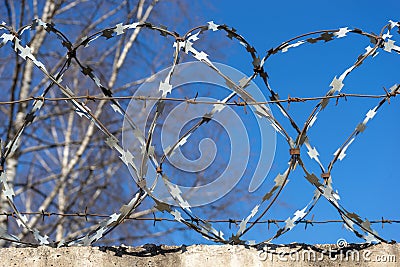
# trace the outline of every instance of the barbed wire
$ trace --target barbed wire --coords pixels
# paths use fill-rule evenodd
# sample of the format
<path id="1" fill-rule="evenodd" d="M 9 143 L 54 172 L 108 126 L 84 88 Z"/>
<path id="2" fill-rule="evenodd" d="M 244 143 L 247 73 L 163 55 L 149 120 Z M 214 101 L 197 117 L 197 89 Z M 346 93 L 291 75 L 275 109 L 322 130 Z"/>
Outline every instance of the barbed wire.
<path id="1" fill-rule="evenodd" d="M 142 101 L 157 100 L 179 102 L 184 102 L 190 104 L 203 104 L 214 105 L 218 104 L 223 105 L 242 106 L 249 105 L 260 105 L 280 103 L 292 103 L 299 102 L 316 101 L 326 99 L 339 99 L 343 98 L 347 101 L 347 98 L 359 98 L 382 99 L 389 99 L 398 95 L 400 92 L 386 92 L 386 94 L 378 94 L 374 95 L 368 94 L 361 94 L 341 93 L 337 95 L 308 97 L 289 97 L 285 99 L 281 99 L 265 101 L 251 101 L 247 102 L 241 101 L 227 102 L 223 103 L 216 101 L 210 101 L 198 100 L 195 98 L 184 97 L 186 98 L 163 97 L 139 96 L 122 96 L 104 97 L 96 95 L 83 95 L 71 97 L 28 97 L 28 98 L 10 101 L 0 101 L 0 105 L 8 105 L 21 103 L 35 101 L 54 101 L 79 100 L 95 101 L 96 100 L 135 100 Z"/>
<path id="2" fill-rule="evenodd" d="M 82 212 L 69 213 L 51 212 L 47 211 L 35 212 L 25 212 L 21 211 L 20 214 L 27 215 L 41 215 L 43 222 L 46 217 L 56 216 L 69 217 L 78 217 L 83 218 L 86 220 L 91 217 L 96 218 L 106 218 L 110 216 L 108 214 L 90 213 L 84 211 Z M 172 222 L 179 223 L 175 220 L 170 218 L 162 217 L 133 217 L 127 216 L 124 220 L 149 221 L 157 222 L 162 221 Z M 308 219 L 306 220 L 304 219 L 299 221 L 299 223 L 314 224 L 337 223 L 343 223 L 343 220 L 328 219 L 322 220 Z M 237 224 L 241 222 L 241 219 L 208 219 L 204 221 L 212 223 L 226 223 Z M 381 219 L 371 220 L 370 223 L 375 224 L 379 223 L 382 224 L 400 223 L 400 220 L 394 219 L 387 219 L 382 216 Z M 259 224 L 284 223 L 286 221 L 283 219 L 269 219 L 267 220 L 261 220 L 254 223 Z M 16 217 L 16 212 L 3 212 L 0 216 L 12 217 Z M 190 219 L 186 219 L 184 220 L 190 221 Z M 248 222 L 253 223 L 253 220 Z"/>
<path id="3" fill-rule="evenodd" d="M 365 130 L 367 122 L 372 119 L 383 105 L 400 92 L 400 85 L 395 84 L 388 90 L 384 88 L 385 95 L 341 94 L 345 78 L 369 57 L 375 57 L 378 50 L 400 54 L 400 47 L 395 45 L 390 31 L 400 27 L 400 23 L 391 21 L 385 26 L 378 35 L 357 29 L 343 28 L 310 32 L 292 38 L 269 50 L 263 58 L 259 57 L 255 48 L 233 29 L 225 25 L 218 25 L 211 21 L 206 25 L 195 27 L 182 36 L 163 27 L 144 22 L 125 24 L 120 23 L 113 27 L 101 30 L 73 44 L 54 24 L 35 19 L 33 23 L 15 30 L 4 24 L 0 25 L 0 30 L 5 31 L 1 36 L 0 48 L 7 44 L 11 45 L 16 53 L 23 59 L 32 61 L 51 83 L 39 96 L 11 101 L 2 101 L 0 105 L 5 105 L 33 101 L 31 111 L 26 114 L 23 125 L 1 153 L 0 181 L 3 186 L 3 192 L 14 212 L 3 215 L 14 217 L 19 226 L 29 231 L 40 245 L 62 246 L 67 245 L 90 245 L 102 238 L 126 220 L 147 196 L 154 200 L 156 209 L 171 214 L 175 221 L 183 224 L 212 241 L 228 244 L 243 244 L 256 245 L 254 241 L 245 241 L 240 238 L 257 224 L 265 222 L 262 218 L 276 202 L 286 184 L 291 173 L 299 166 L 305 174 L 306 179 L 316 190 L 310 202 L 304 207 L 295 211 L 293 216 L 286 219 L 273 236 L 261 242 L 269 242 L 294 228 L 297 224 L 307 222 L 304 218 L 310 213 L 321 197 L 326 199 L 342 218 L 341 222 L 358 237 L 363 238 L 367 243 L 378 242 L 387 242 L 371 226 L 371 221 L 362 218 L 357 214 L 346 209 L 339 203 L 340 197 L 332 185 L 332 170 L 336 162 L 346 156 L 345 152 L 359 134 Z M 26 214 L 20 211 L 15 203 L 13 185 L 7 182 L 6 159 L 19 147 L 19 140 L 25 129 L 34 122 L 35 117 L 46 101 L 60 101 L 66 99 L 75 109 L 76 113 L 92 122 L 106 137 L 105 141 L 108 146 L 119 153 L 122 161 L 133 170 L 138 179 L 137 184 L 140 188 L 128 204 L 122 206 L 119 213 L 109 215 L 101 221 L 95 231 L 91 231 L 83 236 L 69 240 L 49 241 L 49 237 L 40 233 L 37 229 L 29 226 Z M 182 141 L 187 139 L 206 122 L 213 119 L 215 114 L 219 111 L 220 105 L 253 106 L 257 114 L 269 122 L 288 144 L 289 167 L 274 179 L 275 184 L 268 190 L 246 218 L 240 221 L 239 230 L 228 239 L 223 238 L 224 233 L 215 229 L 212 224 L 220 221 L 205 220 L 194 214 L 181 192 L 172 186 L 171 180 L 162 169 L 162 165 L 168 155 L 178 148 Z M 158 32 L 161 36 L 174 38 L 174 49 L 172 67 L 166 78 L 159 86 L 159 96 L 154 98 L 142 96 L 128 97 L 116 97 L 97 75 L 94 67 L 82 64 L 77 55 L 77 50 L 85 48 L 101 37 L 111 39 L 137 28 L 143 28 Z M 348 36 L 347 34 L 359 35 L 367 38 L 374 45 L 366 47 L 366 52 L 359 56 L 356 62 L 337 77 L 333 78 L 328 91 L 324 96 L 303 98 L 291 97 L 281 100 L 268 82 L 269 77 L 264 69 L 265 62 L 271 57 L 279 52 L 284 53 L 291 49 L 307 44 L 327 42 Z M 197 124 L 186 132 L 158 159 L 155 154 L 152 144 L 156 122 L 160 116 L 165 101 L 178 101 L 193 104 L 201 103 L 195 99 L 167 98 L 172 86 L 170 82 L 179 61 L 180 53 L 188 54 L 209 67 L 225 80 L 232 93 L 221 101 L 203 103 L 215 105 L 213 110 L 202 117 Z M 324 111 L 330 99 L 345 99 L 349 97 L 375 98 L 379 101 L 376 106 L 369 110 L 364 119 L 338 149 L 327 167 L 320 162 L 318 152 L 307 134 L 315 122 L 319 113 Z M 195 48 L 194 43 L 201 38 L 200 33 L 224 31 L 229 39 L 237 41 L 243 46 L 253 59 L 253 74 L 249 77 L 245 77 L 237 83 L 227 76 L 208 58 L 208 54 Z M 120 146 L 119 141 L 90 110 L 85 103 L 78 100 L 108 100 L 112 109 L 123 116 L 137 135 L 143 150 L 141 156 L 141 165 L 137 166 L 131 151 Z M 56 74 L 49 73 L 44 64 L 35 57 L 29 45 L 22 46 L 21 36 L 25 33 L 35 30 L 40 27 L 50 34 L 55 34 L 66 51 L 65 62 Z M 118 101 L 124 99 L 155 100 L 157 107 L 147 135 L 140 130 L 122 107 Z M 62 81 L 62 77 L 67 71 L 73 60 L 80 67 L 83 74 L 91 79 L 103 95 L 77 96 Z M 157 179 L 162 180 L 178 208 L 174 210 L 170 205 L 159 200 L 153 193 L 153 187 L 147 187 L 145 168 L 148 162 L 157 167 Z M 312 101 L 318 101 L 302 128 L 297 124 L 283 103 Z M 270 101 L 259 102 L 245 89 L 256 76 L 261 77 L 270 95 Z M 275 104 L 290 123 L 297 135 L 291 136 L 278 120 L 274 118 L 266 104 Z M 318 164 L 321 178 L 308 170 L 302 159 L 301 149 L 304 145 L 307 149 L 308 156 Z M 29 244 L 6 232 L 0 229 L 0 238 L 9 241 Z M 50 89 L 56 86 L 65 97 L 59 98 L 50 98 L 46 96 Z M 230 102 L 234 96 L 240 97 L 238 102 Z M 387 223 L 384 219 L 373 223 Z M 183 219 L 184 213 L 189 219 Z M 78 214 L 70 216 L 83 217 Z"/>

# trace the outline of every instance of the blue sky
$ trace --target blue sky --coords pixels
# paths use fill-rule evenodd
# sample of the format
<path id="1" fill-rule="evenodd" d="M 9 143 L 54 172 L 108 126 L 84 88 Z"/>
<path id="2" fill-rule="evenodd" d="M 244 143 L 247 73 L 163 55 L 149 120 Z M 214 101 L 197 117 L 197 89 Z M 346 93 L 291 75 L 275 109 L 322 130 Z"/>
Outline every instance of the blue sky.
<path id="1" fill-rule="evenodd" d="M 215 9 L 214 21 L 218 24 L 226 24 L 233 27 L 251 43 L 262 56 L 266 51 L 293 37 L 306 32 L 327 29 L 337 29 L 342 27 L 359 28 L 365 31 L 379 33 L 382 27 L 390 20 L 399 21 L 400 1 L 385 1 L 380 3 L 371 1 L 261 1 L 219 1 L 214 3 Z M 396 162 L 398 145 L 395 136 L 400 129 L 398 116 L 395 115 L 399 107 L 398 100 L 393 98 L 390 105 L 386 105 L 371 122 L 365 132 L 360 135 L 349 149 L 346 158 L 335 167 L 333 174 L 334 187 L 342 198 L 341 202 L 348 210 L 357 212 L 360 216 L 371 220 L 384 218 L 399 219 L 398 197 L 397 190 L 399 184 Z M 282 99 L 288 95 L 301 97 L 323 95 L 329 88 L 330 81 L 353 64 L 369 43 L 368 39 L 350 35 L 345 39 L 325 44 L 308 45 L 296 48 L 285 54 L 275 55 L 266 66 L 272 87 L 281 94 Z M 332 102 L 325 113 L 321 115 L 310 133 L 311 140 L 320 153 L 324 166 L 328 163 L 339 144 L 344 141 L 368 110 L 376 105 L 376 100 L 349 99 L 348 102 L 341 101 L 337 107 Z M 382 86 L 388 87 L 396 83 L 400 83 L 398 73 L 400 65 L 400 55 L 382 52 L 376 58 L 369 60 L 346 79 L 343 92 L 380 94 L 384 93 Z M 306 232 L 303 226 L 299 226 L 278 240 L 280 242 L 292 242 L 331 243 L 344 236 L 349 242 L 362 242 L 339 224 L 309 226 Z M 313 190 L 304 180 L 300 174 L 291 178 L 291 183 L 282 194 L 281 202 L 286 203 L 276 215 L 285 219 L 291 212 L 301 208 L 311 197 Z M 312 213 L 315 219 L 339 219 L 337 212 L 322 198 Z M 313 106 L 293 103 L 290 110 L 301 126 Z M 379 224 L 374 227 L 384 238 L 400 240 L 399 225 L 385 225 L 383 230 Z M 227 57 L 226 63 L 241 67 L 248 57 L 243 51 L 232 51 L 236 57 Z M 287 145 L 280 141 L 278 136 L 277 156 L 276 161 L 286 161 L 287 155 L 281 157 L 280 150 L 287 151 Z M 259 237 L 263 229 L 258 229 L 247 238 Z M 395 33 L 392 39 L 399 40 Z M 271 108 L 277 114 L 277 109 Z"/>
<path id="2" fill-rule="evenodd" d="M 399 21 L 400 2 L 396 1 L 375 2 L 371 1 L 224 1 L 204 5 L 204 22 L 212 20 L 217 24 L 226 24 L 233 27 L 253 45 L 262 57 L 266 51 L 295 36 L 316 30 L 337 29 L 344 27 L 359 28 L 367 32 L 379 33 L 381 29 L 390 20 Z M 397 153 L 398 147 L 396 133 L 400 130 L 399 119 L 396 113 L 400 105 L 395 97 L 390 104 L 385 105 L 368 125 L 366 131 L 359 135 L 347 151 L 346 156 L 343 161 L 338 162 L 333 170 L 333 187 L 338 190 L 341 199 L 340 203 L 349 211 L 354 211 L 364 219 L 374 220 L 385 219 L 400 219 L 397 190 L 400 185 L 397 170 Z M 370 43 L 367 38 L 348 34 L 348 37 L 328 43 L 307 44 L 289 51 L 272 56 L 264 66 L 269 75 L 272 88 L 278 92 L 281 98 L 292 97 L 323 96 L 329 89 L 329 85 L 333 78 L 351 66 Z M 337 106 L 332 100 L 326 110 L 319 115 L 316 123 L 309 133 L 312 144 L 317 148 L 323 165 L 327 166 L 336 150 L 350 134 L 358 123 L 363 120 L 367 111 L 377 105 L 378 99 L 352 99 L 340 100 Z M 345 79 L 342 93 L 384 94 L 383 86 L 387 88 L 400 82 L 398 72 L 400 65 L 400 55 L 394 53 L 390 54 L 382 51 L 376 57 L 367 59 L 364 64 Z M 290 178 L 290 182 L 279 198 L 277 204 L 264 219 L 285 219 L 307 204 L 315 189 L 307 183 L 299 169 Z M 273 242 L 280 243 L 298 242 L 313 243 L 335 243 L 337 239 L 344 238 L 349 242 L 363 242 L 339 223 L 316 225 L 305 230 L 302 224 Z M 276 174 L 284 172 L 288 158 L 288 145 L 278 136 L 275 161 L 264 187 L 254 193 L 254 202 L 238 202 L 235 208 L 243 219 L 257 202 L 264 189 L 268 188 Z M 251 61 L 243 48 L 227 39 L 228 45 L 217 47 L 224 51 L 224 58 L 218 61 L 232 66 L 250 76 L 252 68 Z M 325 220 L 341 219 L 336 211 L 325 199 L 320 199 L 318 204 L 306 219 Z M 304 104 L 292 103 L 289 111 L 301 127 L 316 102 L 308 102 Z M 385 239 L 400 240 L 399 224 L 376 224 L 373 228 Z M 274 231 L 267 231 L 266 224 L 253 229 L 243 238 L 260 240 L 270 237 Z M 188 233 L 180 238 L 175 235 L 175 243 L 187 241 L 188 236 L 195 242 L 206 242 L 194 234 Z M 308 160 L 304 149 L 304 158 L 311 171 L 318 173 L 318 167 Z M 280 121 L 285 119 L 279 116 L 276 107 L 271 109 Z M 392 40 L 400 42 L 398 35 L 394 30 Z M 262 88 L 262 82 L 256 78 L 255 82 Z M 290 124 L 283 124 L 290 130 Z M 222 212 L 219 218 L 225 218 Z"/>

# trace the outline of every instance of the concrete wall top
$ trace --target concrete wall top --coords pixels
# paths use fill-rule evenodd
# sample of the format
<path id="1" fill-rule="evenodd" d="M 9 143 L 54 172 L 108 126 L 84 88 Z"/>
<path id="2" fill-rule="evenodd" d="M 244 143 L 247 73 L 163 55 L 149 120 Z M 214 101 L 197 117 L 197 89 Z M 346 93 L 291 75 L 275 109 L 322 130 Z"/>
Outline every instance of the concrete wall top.
<path id="1" fill-rule="evenodd" d="M 256 249 L 243 246 L 217 245 L 169 246 L 159 246 L 147 244 L 141 247 L 76 247 L 54 248 L 44 246 L 36 248 L 6 248 L 0 249 L 0 266 L 27 266 L 31 267 L 42 266 L 136 266 L 188 266 L 192 267 L 197 266 L 207 267 L 212 266 L 313 266 L 359 266 L 363 267 L 390 266 L 400 266 L 400 244 L 351 245 L 341 248 L 336 245 L 270 245 Z"/>

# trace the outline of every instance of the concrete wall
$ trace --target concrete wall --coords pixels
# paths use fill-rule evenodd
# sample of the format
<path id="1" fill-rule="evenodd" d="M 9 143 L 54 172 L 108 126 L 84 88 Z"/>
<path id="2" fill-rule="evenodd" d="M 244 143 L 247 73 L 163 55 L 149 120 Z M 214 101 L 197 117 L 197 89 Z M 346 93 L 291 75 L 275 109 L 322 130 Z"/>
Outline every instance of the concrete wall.
<path id="1" fill-rule="evenodd" d="M 400 266 L 400 244 L 381 244 L 367 247 L 348 245 L 341 250 L 335 245 L 321 245 L 315 246 L 301 245 L 265 247 L 258 250 L 241 246 L 217 245 L 197 245 L 186 247 L 179 247 L 146 245 L 142 247 L 83 247 L 53 248 L 48 247 L 28 248 L 10 248 L 0 249 L 0 266 L 93 266 L 186 266 L 194 267 L 199 266 L 203 267 L 212 266 L 332 266 Z"/>

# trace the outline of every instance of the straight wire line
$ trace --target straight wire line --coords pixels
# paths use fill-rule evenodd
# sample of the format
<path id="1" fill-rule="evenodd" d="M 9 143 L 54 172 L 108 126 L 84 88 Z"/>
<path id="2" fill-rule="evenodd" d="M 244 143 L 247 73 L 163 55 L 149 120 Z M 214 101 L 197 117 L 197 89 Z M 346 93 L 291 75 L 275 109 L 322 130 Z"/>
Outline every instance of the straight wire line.
<path id="1" fill-rule="evenodd" d="M 152 100 L 156 101 L 161 100 L 168 101 L 181 102 L 185 102 L 189 104 L 206 104 L 213 105 L 217 104 L 222 105 L 243 106 L 248 105 L 260 105 L 264 104 L 285 103 L 315 101 L 327 99 L 356 98 L 361 98 L 382 99 L 387 98 L 394 97 L 400 93 L 400 92 L 396 91 L 388 94 L 375 95 L 367 94 L 350 94 L 342 93 L 337 95 L 327 96 L 305 97 L 289 97 L 285 99 L 273 100 L 266 101 L 246 102 L 242 101 L 238 102 L 228 102 L 224 103 L 216 101 L 203 101 L 195 99 L 184 98 L 162 97 L 140 96 L 119 96 L 107 97 L 92 95 L 85 95 L 70 97 L 28 97 L 28 98 L 11 101 L 0 101 L 0 105 L 8 105 L 38 100 L 47 101 L 55 101 L 78 100 L 82 99 L 90 101 L 101 100 L 135 100 L 148 101 Z"/>
<path id="2" fill-rule="evenodd" d="M 110 215 L 98 213 L 88 213 L 82 212 L 70 213 L 48 212 L 49 211 L 35 212 L 25 212 L 21 211 L 20 214 L 27 215 L 42 215 L 43 218 L 54 216 L 73 217 L 79 217 L 83 218 L 90 217 L 106 218 L 110 216 Z M 177 222 L 176 220 L 169 218 L 159 217 L 161 218 L 153 217 L 126 217 L 125 220 L 144 221 L 160 221 Z M 331 219 L 325 220 L 313 220 L 315 219 L 307 220 L 302 220 L 298 223 L 318 224 L 329 223 L 342 223 L 344 220 L 335 220 Z M 205 220 L 206 222 L 225 223 L 239 223 L 243 220 L 235 219 L 211 219 L 209 220 Z M 376 220 L 371 220 L 370 223 L 400 223 L 400 219 L 385 219 L 383 216 L 382 219 Z M 282 223 L 286 220 L 278 219 L 269 219 L 267 220 L 261 220 L 255 223 L 259 224 L 272 223 Z M 13 212 L 3 212 L 0 216 L 15 217 L 17 213 Z M 249 223 L 252 223 L 250 220 Z M 188 219 L 189 221 L 192 219 Z"/>
<path id="3" fill-rule="evenodd" d="M 110 216 L 106 214 L 92 213 L 79 212 L 75 213 L 66 213 L 48 212 L 42 211 L 44 212 L 20 212 L 20 214 L 27 215 L 40 215 L 44 218 L 54 216 L 75 217 L 87 218 L 91 217 L 106 218 Z M 175 220 L 170 218 L 160 217 L 126 217 L 125 220 L 146 221 L 156 221 L 178 222 Z M 305 219 L 298 221 L 298 223 L 311 224 L 341 223 L 343 223 L 343 220 L 332 219 L 322 220 L 316 220 L 312 219 L 308 220 Z M 225 223 L 236 224 L 241 222 L 243 220 L 235 219 L 210 219 L 204 221 L 214 223 Z M 287 220 L 279 219 L 270 219 L 266 220 L 261 220 L 256 222 L 250 221 L 247 223 L 264 224 L 279 223 L 283 223 Z M 387 219 L 383 218 L 378 220 L 371 220 L 370 223 L 383 223 L 381 224 L 390 223 L 400 223 L 400 219 Z M 4 213 L 0 214 L 0 216 L 14 217 L 17 215 L 13 212 L 14 213 Z M 192 219 L 185 219 L 188 221 L 192 221 Z"/>

